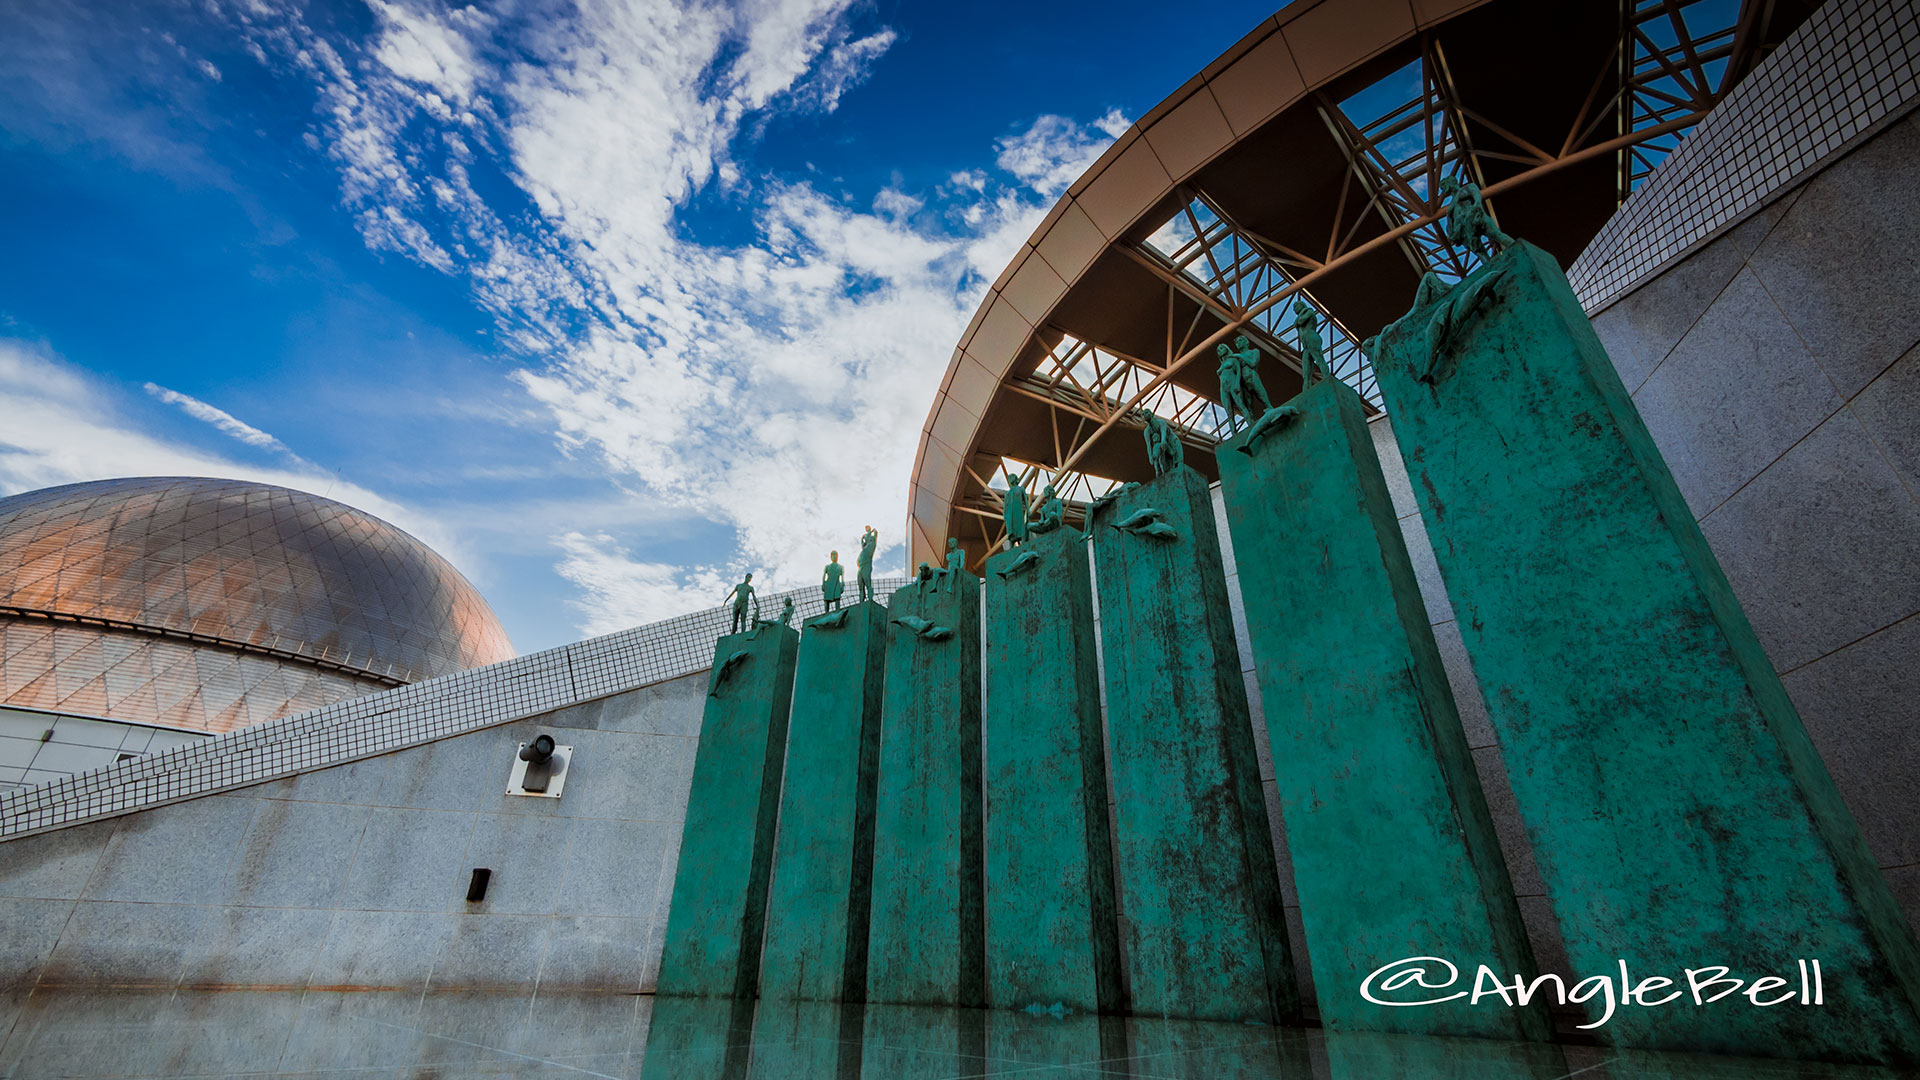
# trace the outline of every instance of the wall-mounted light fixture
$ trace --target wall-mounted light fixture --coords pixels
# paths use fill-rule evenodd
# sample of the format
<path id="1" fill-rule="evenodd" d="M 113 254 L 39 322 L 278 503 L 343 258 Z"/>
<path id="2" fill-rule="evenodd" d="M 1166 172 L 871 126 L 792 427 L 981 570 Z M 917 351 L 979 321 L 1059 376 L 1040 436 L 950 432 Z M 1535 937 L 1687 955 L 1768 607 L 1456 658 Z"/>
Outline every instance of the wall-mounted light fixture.
<path id="1" fill-rule="evenodd" d="M 534 797 L 559 798 L 563 789 L 573 749 L 569 746 L 557 745 L 551 736 L 542 733 L 530 743 L 521 743 L 512 769 L 506 794 Z"/>

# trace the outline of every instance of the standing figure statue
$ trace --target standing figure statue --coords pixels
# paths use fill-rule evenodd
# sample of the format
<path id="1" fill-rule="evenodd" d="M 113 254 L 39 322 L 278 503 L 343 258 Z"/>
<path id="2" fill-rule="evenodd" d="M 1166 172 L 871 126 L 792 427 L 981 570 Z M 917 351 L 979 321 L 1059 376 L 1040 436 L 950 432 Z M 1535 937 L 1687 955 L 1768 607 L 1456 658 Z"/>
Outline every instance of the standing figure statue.
<path id="1" fill-rule="evenodd" d="M 795 613 L 795 603 L 793 598 L 790 594 L 785 597 L 782 609 L 778 620 L 781 626 L 790 628 L 792 619 Z"/>
<path id="2" fill-rule="evenodd" d="M 823 568 L 822 588 L 823 610 L 832 611 L 839 607 L 844 589 L 843 579 L 844 569 L 838 561 L 838 551 L 830 551 L 830 562 Z"/>
<path id="3" fill-rule="evenodd" d="M 1142 409 L 1145 426 L 1144 433 L 1149 460 L 1156 476 L 1165 475 L 1178 469 L 1183 463 L 1183 449 L 1180 441 L 1172 426 L 1149 410 Z"/>
<path id="4" fill-rule="evenodd" d="M 865 527 L 857 560 L 857 581 L 859 602 L 865 603 L 873 600 L 873 563 L 877 541 L 877 532 L 870 525 Z"/>
<path id="5" fill-rule="evenodd" d="M 749 627 L 749 605 L 755 603 L 754 598 L 755 590 L 751 584 L 752 574 L 746 573 L 742 582 L 733 587 L 727 597 L 733 599 L 732 610 L 732 619 L 730 633 L 738 633 Z M 751 625 L 757 625 L 757 604 Z M 725 597 L 722 604 L 726 603 Z"/>
<path id="6" fill-rule="evenodd" d="M 1220 404 L 1227 410 L 1229 431 L 1233 430 L 1236 416 L 1251 423 L 1272 405 L 1255 370 L 1259 361 L 1259 350 L 1250 344 L 1245 335 L 1237 335 L 1231 348 L 1224 342 L 1215 347 L 1220 360 L 1218 371 L 1221 390 Z"/>
<path id="7" fill-rule="evenodd" d="M 1008 489 L 1003 499 L 1003 518 L 1009 547 L 1025 542 L 1028 537 L 1029 529 L 1027 518 L 1027 493 L 1020 478 L 1012 472 L 1007 472 Z"/>
<path id="8" fill-rule="evenodd" d="M 1485 207 L 1484 201 L 1477 184 L 1449 175 L 1441 180 L 1440 190 L 1448 199 L 1445 234 L 1449 243 L 1457 247 L 1464 247 L 1483 261 L 1491 256 L 1489 244 L 1503 251 L 1513 243 L 1512 238 L 1500 230 Z"/>
<path id="9" fill-rule="evenodd" d="M 1318 328 L 1318 311 L 1303 299 L 1296 301 L 1294 327 L 1296 331 L 1301 364 L 1303 390 L 1310 387 L 1314 382 L 1330 376 L 1324 353 L 1324 342 Z"/>
<path id="10" fill-rule="evenodd" d="M 1060 527 L 1063 522 L 1064 504 L 1057 496 L 1053 484 L 1048 484 L 1044 486 L 1036 517 L 1029 527 L 1030 534 L 1039 534 L 1049 532 Z"/>
<path id="11" fill-rule="evenodd" d="M 965 552 L 959 547 L 957 538 L 949 537 L 946 566 L 941 572 L 944 576 L 944 583 L 949 591 L 957 591 L 957 580 L 964 571 Z"/>

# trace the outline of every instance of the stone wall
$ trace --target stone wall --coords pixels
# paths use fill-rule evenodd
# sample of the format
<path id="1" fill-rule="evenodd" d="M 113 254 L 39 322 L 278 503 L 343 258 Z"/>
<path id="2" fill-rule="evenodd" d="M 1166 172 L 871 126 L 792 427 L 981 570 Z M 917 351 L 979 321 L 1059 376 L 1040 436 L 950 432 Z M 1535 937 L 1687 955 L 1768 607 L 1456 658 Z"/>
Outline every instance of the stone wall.
<path id="1" fill-rule="evenodd" d="M 639 991 L 653 986 L 704 695 L 705 674 L 698 674 L 336 767 L 7 842 L 0 854 L 0 985 L 70 985 L 575 989 Z M 542 730 L 575 749 L 561 800 L 504 795 L 517 746 Z M 493 871 L 484 901 L 465 901 L 471 869 Z"/>

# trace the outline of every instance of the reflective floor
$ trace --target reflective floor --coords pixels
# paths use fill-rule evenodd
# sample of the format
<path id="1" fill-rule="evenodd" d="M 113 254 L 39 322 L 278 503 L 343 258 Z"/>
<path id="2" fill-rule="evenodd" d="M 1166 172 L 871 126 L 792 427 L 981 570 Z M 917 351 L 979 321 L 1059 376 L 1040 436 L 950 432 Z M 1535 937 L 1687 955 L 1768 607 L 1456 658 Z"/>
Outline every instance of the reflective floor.
<path id="1" fill-rule="evenodd" d="M 1737 1078 L 1851 1080 L 1909 1075 L 1892 1071 L 1716 1057 L 1396 1036 L 1364 1036 L 1235 1025 L 879 1006 L 763 1005 L 611 995 L 540 995 L 356 992 L 41 992 L 0 995 L 0 1078 L 295 1077 L 317 1080 L 452 1080 L 470 1077 L 599 1077 L 647 1080 L 830 1080 L 1093 1077 L 1201 1080 L 1245 1078 L 1404 1078 L 1408 1080 L 1733 1080 Z"/>

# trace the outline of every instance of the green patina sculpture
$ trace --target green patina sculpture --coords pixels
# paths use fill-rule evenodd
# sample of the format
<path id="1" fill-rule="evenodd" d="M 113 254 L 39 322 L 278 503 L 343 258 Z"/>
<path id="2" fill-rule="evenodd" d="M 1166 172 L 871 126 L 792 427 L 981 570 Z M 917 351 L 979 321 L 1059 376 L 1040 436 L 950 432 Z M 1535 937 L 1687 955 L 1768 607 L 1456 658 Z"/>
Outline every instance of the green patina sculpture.
<path id="1" fill-rule="evenodd" d="M 1141 409 L 1144 422 L 1144 434 L 1149 459 L 1156 476 L 1165 475 L 1181 467 L 1183 463 L 1183 449 L 1178 436 L 1171 425 L 1150 410 Z"/>
<path id="2" fill-rule="evenodd" d="M 1215 347 L 1220 360 L 1218 371 L 1221 390 L 1220 404 L 1228 411 L 1228 428 L 1232 430 L 1236 416 L 1251 422 L 1255 416 L 1271 407 L 1271 402 L 1256 371 L 1259 360 L 1259 350 L 1250 344 L 1245 335 L 1237 335 L 1231 348 L 1224 342 Z"/>
<path id="3" fill-rule="evenodd" d="M 918 592 L 924 592 L 930 584 L 936 580 L 937 571 L 928 563 L 923 561 L 917 569 L 913 586 Z"/>
<path id="4" fill-rule="evenodd" d="M 1009 545 L 1024 543 L 1028 537 L 1029 529 L 1027 518 L 1027 493 L 1020 478 L 1012 472 L 1007 472 L 1008 489 L 1003 500 L 1003 517 Z"/>
<path id="5" fill-rule="evenodd" d="M 719 664 L 714 667 L 710 682 L 709 697 L 717 697 L 721 689 L 733 672 L 750 658 L 750 651 L 742 649 L 731 653 Z"/>
<path id="6" fill-rule="evenodd" d="M 873 562 L 877 541 L 877 533 L 870 524 L 865 527 L 857 560 L 857 581 L 859 602 L 868 602 L 874 600 L 872 582 Z"/>
<path id="7" fill-rule="evenodd" d="M 918 638 L 930 641 L 941 641 L 952 637 L 953 632 L 951 628 L 937 624 L 928 619 L 917 615 L 908 614 L 893 618 L 892 622 L 902 626 Z"/>
<path id="8" fill-rule="evenodd" d="M 1489 259 L 1496 250 L 1503 251 L 1514 243 L 1513 239 L 1499 228 L 1486 208 L 1479 186 L 1450 175 L 1440 181 L 1440 192 L 1448 197 L 1446 237 L 1450 244 L 1465 248 L 1482 260 Z M 1495 250 L 1489 250 L 1490 243 Z"/>
<path id="9" fill-rule="evenodd" d="M 1132 534 L 1159 540 L 1172 540 L 1178 538 L 1178 531 L 1171 525 L 1162 520 L 1164 515 L 1159 509 L 1152 507 L 1142 507 L 1111 526 L 1115 529 Z"/>
<path id="10" fill-rule="evenodd" d="M 842 607 L 830 613 L 817 616 L 805 623 L 806 626 L 819 629 L 835 629 L 843 627 L 846 623 L 847 614 L 849 609 Z"/>
<path id="11" fill-rule="evenodd" d="M 1036 535 L 1052 531 L 1062 526 L 1064 515 L 1064 503 L 1057 497 L 1053 484 L 1047 484 L 1043 489 L 1042 498 L 1037 510 L 1037 515 L 1028 528 L 1029 533 Z"/>
<path id="12" fill-rule="evenodd" d="M 839 607 L 844 589 L 844 568 L 838 561 L 838 551 L 830 551 L 830 562 L 823 568 L 822 595 L 825 610 L 832 611 Z"/>
<path id="13" fill-rule="evenodd" d="M 1295 318 L 1293 324 L 1296 331 L 1301 364 L 1303 390 L 1312 386 L 1314 382 L 1330 375 L 1324 353 L 1324 342 L 1318 328 L 1318 313 L 1314 307 L 1301 298 L 1294 305 Z"/>
<path id="14" fill-rule="evenodd" d="M 1019 553 L 1013 560 L 998 568 L 995 572 L 1002 578 L 1008 578 L 1032 568 L 1041 558 L 1038 552 L 1026 550 Z"/>
<path id="15" fill-rule="evenodd" d="M 723 600 L 723 604 L 732 599 L 732 617 L 730 633 L 738 633 L 751 628 L 758 623 L 758 608 L 754 589 L 751 585 L 752 573 L 746 573 L 742 581 L 735 586 Z M 748 620 L 749 604 L 753 605 L 753 619 Z"/>
<path id="16" fill-rule="evenodd" d="M 957 538 L 949 537 L 946 567 L 938 572 L 947 591 L 953 591 L 959 578 L 964 572 L 965 552 L 959 548 Z"/>
<path id="17" fill-rule="evenodd" d="M 795 602 L 790 594 L 785 598 L 781 612 L 778 618 L 779 624 L 784 627 L 790 627 L 795 611 Z"/>

